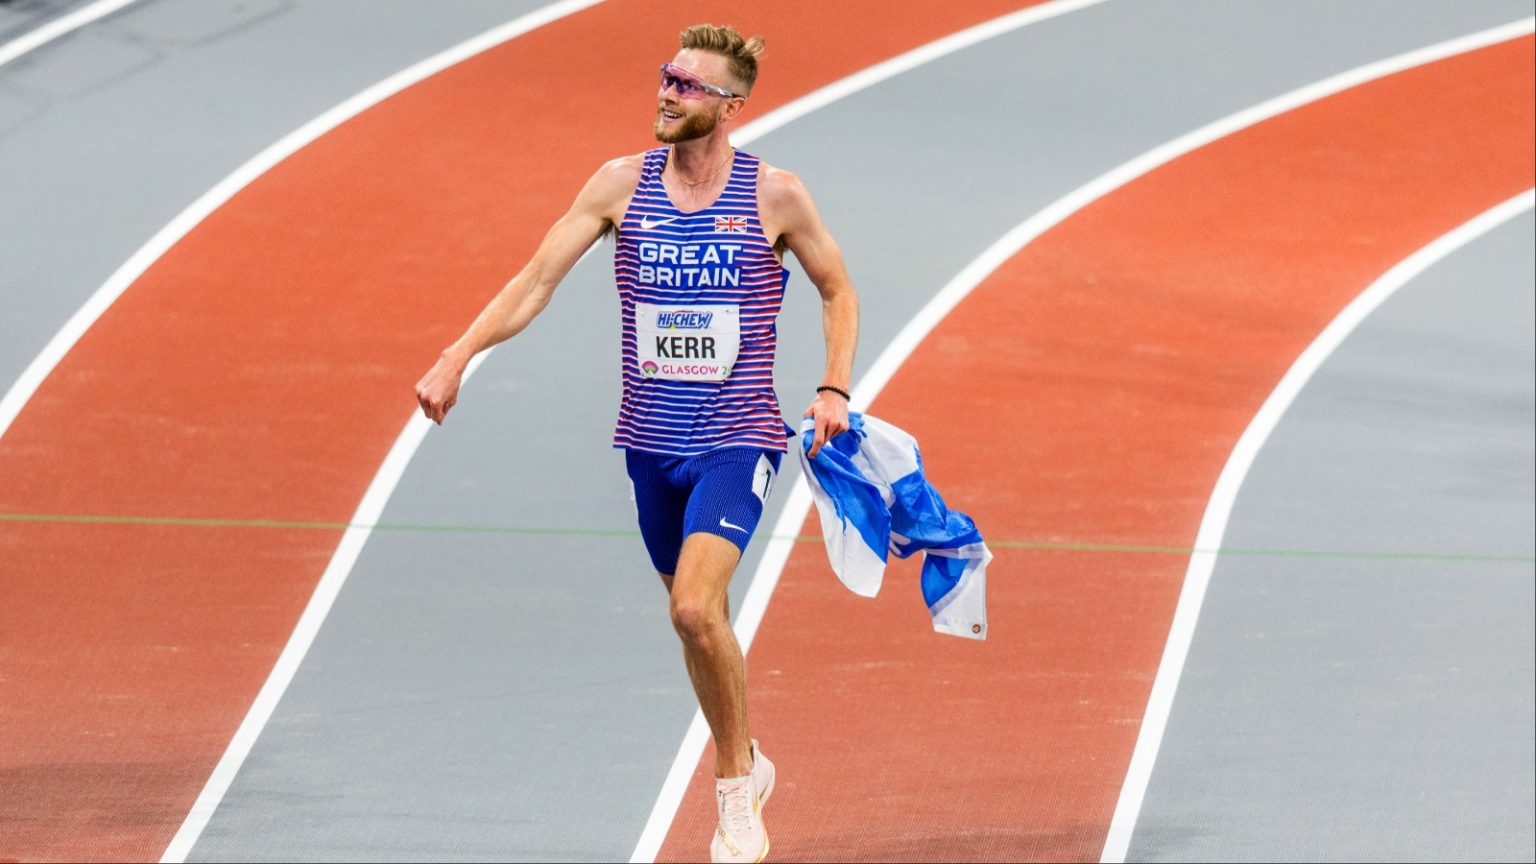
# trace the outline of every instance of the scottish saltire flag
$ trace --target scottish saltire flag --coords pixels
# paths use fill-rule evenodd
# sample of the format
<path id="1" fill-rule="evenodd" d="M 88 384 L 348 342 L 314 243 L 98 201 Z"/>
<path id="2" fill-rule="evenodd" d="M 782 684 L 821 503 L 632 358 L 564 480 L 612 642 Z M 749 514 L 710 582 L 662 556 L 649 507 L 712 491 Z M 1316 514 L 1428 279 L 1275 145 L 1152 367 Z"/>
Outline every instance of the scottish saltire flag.
<path id="1" fill-rule="evenodd" d="M 814 461 L 807 456 L 814 437 L 814 422 L 807 417 L 802 424 L 799 456 L 818 510 L 830 562 L 839 579 L 853 592 L 871 598 L 879 592 L 889 551 L 904 559 L 919 550 L 926 553 L 921 571 L 921 588 L 936 631 L 976 639 L 986 638 L 985 570 L 992 557 L 973 521 L 965 513 L 949 510 L 936 490 L 926 481 L 916 440 L 902 430 L 871 416 L 850 412 L 850 429 L 824 445 Z"/>

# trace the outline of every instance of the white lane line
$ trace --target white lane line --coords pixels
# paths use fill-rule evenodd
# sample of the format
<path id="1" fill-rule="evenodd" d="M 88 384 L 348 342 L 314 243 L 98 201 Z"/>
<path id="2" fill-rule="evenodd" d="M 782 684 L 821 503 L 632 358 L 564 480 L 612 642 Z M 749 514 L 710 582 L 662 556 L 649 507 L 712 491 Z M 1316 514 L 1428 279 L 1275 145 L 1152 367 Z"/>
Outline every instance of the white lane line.
<path id="1" fill-rule="evenodd" d="M 854 404 L 869 405 L 915 348 L 937 324 L 983 280 L 1035 238 L 1084 207 L 1154 169 L 1211 142 L 1269 118 L 1365 82 L 1412 67 L 1532 33 L 1536 18 L 1528 18 L 1368 64 L 1298 89 L 1216 121 L 1147 152 L 1076 189 L 1009 231 L 957 274 L 894 337 L 852 391 Z M 797 477 L 762 559 L 752 579 L 735 627 L 742 650 L 748 649 L 790 552 L 793 537 L 810 511 L 811 498 L 803 478 Z M 701 714 L 696 714 L 630 862 L 654 861 L 709 736 Z M 769 115 L 742 129 L 743 133 L 760 123 L 767 131 L 783 126 Z M 828 103 L 813 101 L 811 94 L 807 113 Z M 1117 818 L 1126 799 L 1122 792 Z M 1110 841 L 1117 836 L 1112 823 Z M 1044 11 L 1045 5 L 1025 11 Z"/>
<path id="2" fill-rule="evenodd" d="M 48 23 L 7 43 L 0 47 L 0 66 L 18 58 L 31 51 L 86 25 L 126 7 L 137 0 L 97 0 L 99 1 Z"/>
<path id="3" fill-rule="evenodd" d="M 1455 251 L 1536 205 L 1536 190 L 1529 190 L 1496 206 L 1424 246 L 1383 274 L 1338 314 L 1296 360 L 1243 432 L 1219 477 L 1202 520 L 1170 630 L 1128 772 L 1110 828 L 1101 862 L 1124 862 L 1161 743 L 1205 595 L 1219 554 L 1219 550 L 1236 498 L 1255 459 L 1273 431 L 1312 376 L 1362 321 L 1407 283 Z"/>
<path id="4" fill-rule="evenodd" d="M 496 46 L 552 22 L 595 5 L 602 0 L 561 0 L 509 21 L 420 62 L 364 90 L 272 145 L 208 192 L 162 230 L 114 274 L 60 332 L 22 377 L 29 385 L 18 383 L 0 404 L 0 436 L 40 382 L 104 310 L 163 253 L 213 211 L 275 164 L 350 118 L 423 79 Z M 430 422 L 418 414 L 407 423 L 373 479 L 276 664 L 183 823 L 160 859 L 164 862 L 183 862 L 219 805 L 301 663 L 407 465 L 429 428 Z M 483 354 L 466 369 L 466 381 L 485 359 Z"/>

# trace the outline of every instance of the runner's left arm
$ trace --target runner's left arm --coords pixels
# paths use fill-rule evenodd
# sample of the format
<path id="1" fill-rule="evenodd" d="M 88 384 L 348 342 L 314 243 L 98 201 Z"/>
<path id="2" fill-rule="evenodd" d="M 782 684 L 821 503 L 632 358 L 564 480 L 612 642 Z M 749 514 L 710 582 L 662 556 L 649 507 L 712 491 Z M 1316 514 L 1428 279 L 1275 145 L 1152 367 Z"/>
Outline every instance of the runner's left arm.
<path id="1" fill-rule="evenodd" d="M 823 324 L 827 358 L 822 384 L 850 393 L 853 360 L 857 339 L 859 307 L 856 291 L 848 275 L 840 248 L 822 222 L 818 211 L 808 191 L 798 177 L 786 171 L 770 169 L 764 178 L 763 201 L 768 207 L 783 243 L 795 256 L 821 295 Z M 824 443 L 848 428 L 848 402 L 837 393 L 827 391 L 816 394 L 805 414 L 814 418 L 815 429 L 810 456 L 814 459 Z"/>

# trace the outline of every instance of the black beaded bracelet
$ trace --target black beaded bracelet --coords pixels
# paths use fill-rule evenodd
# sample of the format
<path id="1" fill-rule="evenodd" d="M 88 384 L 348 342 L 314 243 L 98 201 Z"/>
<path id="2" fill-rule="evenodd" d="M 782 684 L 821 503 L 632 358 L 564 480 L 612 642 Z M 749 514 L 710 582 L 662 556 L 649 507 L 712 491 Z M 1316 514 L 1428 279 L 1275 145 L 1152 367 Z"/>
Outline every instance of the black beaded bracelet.
<path id="1" fill-rule="evenodd" d="M 846 401 L 851 402 L 851 395 L 847 392 L 837 387 L 826 385 L 816 387 L 817 394 L 827 391 L 833 392 L 843 397 Z"/>

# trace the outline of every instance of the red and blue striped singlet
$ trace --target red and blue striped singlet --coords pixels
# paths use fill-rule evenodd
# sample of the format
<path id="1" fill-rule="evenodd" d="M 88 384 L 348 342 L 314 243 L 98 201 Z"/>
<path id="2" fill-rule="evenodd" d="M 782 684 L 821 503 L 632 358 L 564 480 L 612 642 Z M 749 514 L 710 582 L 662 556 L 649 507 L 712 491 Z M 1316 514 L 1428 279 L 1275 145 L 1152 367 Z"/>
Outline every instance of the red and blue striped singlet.
<path id="1" fill-rule="evenodd" d="M 669 456 L 693 456 L 727 446 L 783 450 L 787 433 L 774 388 L 775 325 L 788 275 L 763 233 L 757 207 L 758 158 L 737 151 L 727 185 L 717 201 L 706 209 L 686 214 L 674 207 L 660 179 L 670 148 L 663 147 L 646 153 L 639 183 L 618 230 L 614 259 L 616 280 L 622 308 L 622 398 L 613 446 Z"/>

